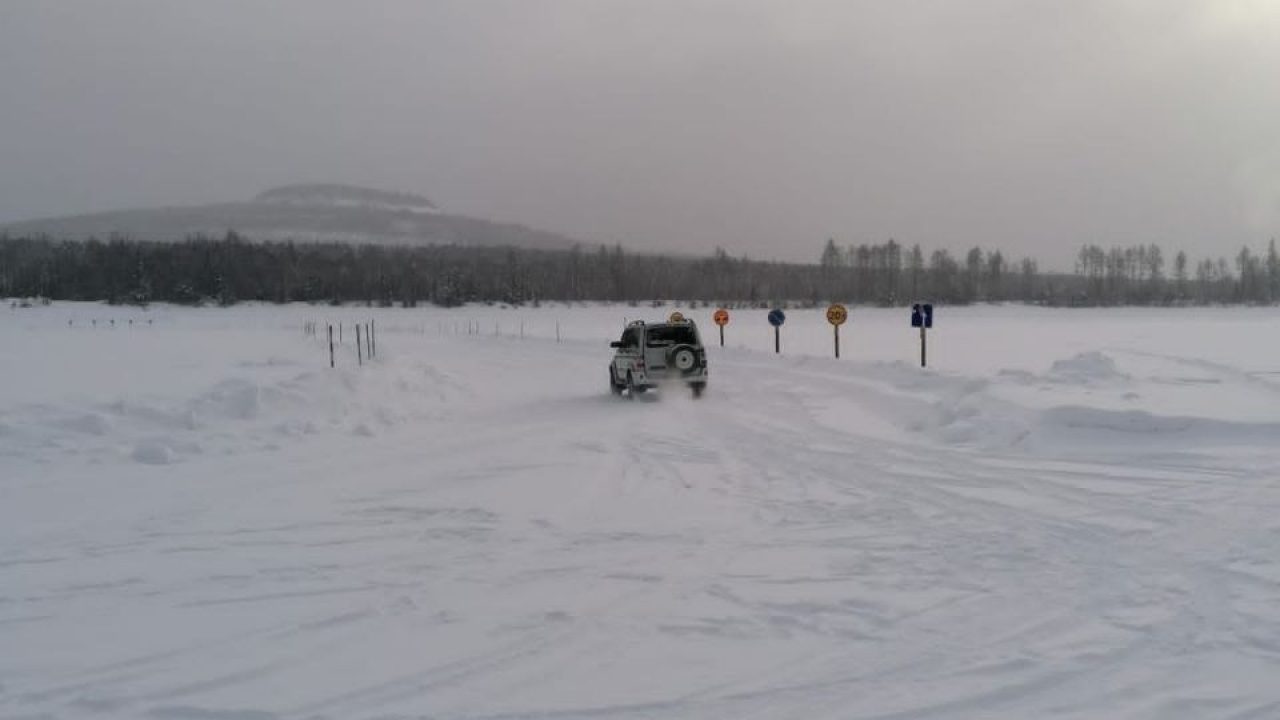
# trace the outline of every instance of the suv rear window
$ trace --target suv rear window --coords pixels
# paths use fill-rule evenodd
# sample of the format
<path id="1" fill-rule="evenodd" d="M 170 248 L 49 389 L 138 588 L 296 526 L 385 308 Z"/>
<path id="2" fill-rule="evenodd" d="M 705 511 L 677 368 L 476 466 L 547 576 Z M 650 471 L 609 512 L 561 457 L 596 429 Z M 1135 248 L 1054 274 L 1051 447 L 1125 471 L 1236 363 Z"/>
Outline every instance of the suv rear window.
<path id="1" fill-rule="evenodd" d="M 694 329 L 687 325 L 648 326 L 646 333 L 646 342 L 649 347 L 662 347 L 683 344 L 697 344 L 698 340 Z"/>

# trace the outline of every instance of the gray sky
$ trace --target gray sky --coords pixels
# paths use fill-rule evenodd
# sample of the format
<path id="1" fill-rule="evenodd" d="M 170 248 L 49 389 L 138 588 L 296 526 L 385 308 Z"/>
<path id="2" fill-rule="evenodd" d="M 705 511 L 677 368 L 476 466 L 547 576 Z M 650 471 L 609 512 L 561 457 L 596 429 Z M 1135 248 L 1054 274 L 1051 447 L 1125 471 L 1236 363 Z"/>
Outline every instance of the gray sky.
<path id="1" fill-rule="evenodd" d="M 272 185 L 303 181 L 342 182 L 423 193 L 446 209 L 642 248 L 704 252 L 718 245 L 753 257 L 814 260 L 828 235 L 843 243 L 886 240 L 959 250 L 978 243 L 1067 268 L 1080 242 L 1155 243 L 1196 254 L 1232 254 L 1243 242 L 1259 247 L 1280 231 L 1280 0 L 723 1 L 657 0 L 261 1 L 0 0 L 0 222 L 95 210 L 244 199 Z"/>

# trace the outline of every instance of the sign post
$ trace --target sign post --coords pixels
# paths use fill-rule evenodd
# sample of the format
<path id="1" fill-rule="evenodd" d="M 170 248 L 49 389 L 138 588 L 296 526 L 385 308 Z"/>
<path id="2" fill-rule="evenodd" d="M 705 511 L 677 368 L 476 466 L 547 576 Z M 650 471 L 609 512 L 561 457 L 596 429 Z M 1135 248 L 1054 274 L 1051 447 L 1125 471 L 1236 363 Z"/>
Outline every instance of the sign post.
<path id="1" fill-rule="evenodd" d="M 775 333 L 775 353 L 780 355 L 780 327 L 785 321 L 786 317 L 783 310 L 775 308 L 768 315 L 768 321 L 774 327 Z"/>
<path id="2" fill-rule="evenodd" d="M 921 367 L 927 367 L 927 329 L 933 327 L 933 308 L 932 304 L 920 304 L 918 303 L 913 305 L 911 318 L 911 323 L 913 327 L 918 327 L 920 332 L 920 347 Z"/>
<path id="3" fill-rule="evenodd" d="M 839 330 L 840 326 L 846 322 L 848 318 L 847 308 L 844 305 L 837 303 L 830 305 L 826 312 L 826 316 L 829 323 L 833 326 L 834 338 L 834 353 L 837 360 L 840 356 L 840 343 Z"/>
<path id="4" fill-rule="evenodd" d="M 728 309 L 718 308 L 713 315 L 713 321 L 719 328 L 719 334 L 720 346 L 724 347 L 724 328 L 729 322 L 729 314 Z"/>

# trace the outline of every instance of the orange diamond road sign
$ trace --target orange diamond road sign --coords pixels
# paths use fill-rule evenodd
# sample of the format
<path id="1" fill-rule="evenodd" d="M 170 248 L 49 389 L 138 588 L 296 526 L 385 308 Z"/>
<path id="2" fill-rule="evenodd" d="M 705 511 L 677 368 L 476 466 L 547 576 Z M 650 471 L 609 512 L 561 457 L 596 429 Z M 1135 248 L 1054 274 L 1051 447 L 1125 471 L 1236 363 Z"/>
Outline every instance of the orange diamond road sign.
<path id="1" fill-rule="evenodd" d="M 713 320 L 716 325 L 723 327 L 729 323 L 729 313 L 724 307 L 716 310 L 713 316 Z"/>
<path id="2" fill-rule="evenodd" d="M 832 305 L 827 309 L 826 316 L 829 323 L 835 326 L 839 326 L 845 323 L 848 317 L 848 313 L 845 306 L 837 303 Z"/>

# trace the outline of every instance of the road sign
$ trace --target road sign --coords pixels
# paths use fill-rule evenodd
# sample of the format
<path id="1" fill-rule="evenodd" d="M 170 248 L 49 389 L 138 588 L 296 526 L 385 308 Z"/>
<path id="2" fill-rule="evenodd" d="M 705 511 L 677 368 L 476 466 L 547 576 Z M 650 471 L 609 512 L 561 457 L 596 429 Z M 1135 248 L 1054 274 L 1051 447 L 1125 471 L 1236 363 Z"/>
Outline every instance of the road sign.
<path id="1" fill-rule="evenodd" d="M 780 328 L 785 321 L 786 317 L 783 310 L 775 308 L 768 313 L 768 321 L 773 327 L 775 331 L 775 353 L 780 354 Z"/>
<path id="2" fill-rule="evenodd" d="M 914 304 L 912 312 L 911 321 L 912 327 L 932 328 L 933 324 L 933 306 L 930 304 Z"/>
<path id="3" fill-rule="evenodd" d="M 669 318 L 669 322 L 674 323 L 684 322 L 685 318 L 681 312 L 675 311 L 670 314 Z"/>
<path id="4" fill-rule="evenodd" d="M 927 348 L 926 329 L 933 327 L 933 306 L 930 304 L 913 304 L 911 320 L 912 327 L 917 327 L 920 329 L 921 367 L 927 367 Z"/>
<path id="5" fill-rule="evenodd" d="M 713 315 L 713 321 L 718 326 L 720 346 L 724 347 L 724 328 L 729 322 L 729 312 L 723 308 L 718 308 Z"/>
<path id="6" fill-rule="evenodd" d="M 830 324 L 837 327 L 843 324 L 847 321 L 848 315 L 847 309 L 844 305 L 836 303 L 829 306 L 826 312 L 826 316 Z"/>
<path id="7" fill-rule="evenodd" d="M 840 326 L 846 322 L 848 318 L 848 313 L 845 306 L 838 303 L 834 303 L 827 308 L 826 315 L 828 321 L 833 327 L 834 353 L 836 358 L 840 358 L 840 341 L 839 334 Z"/>

